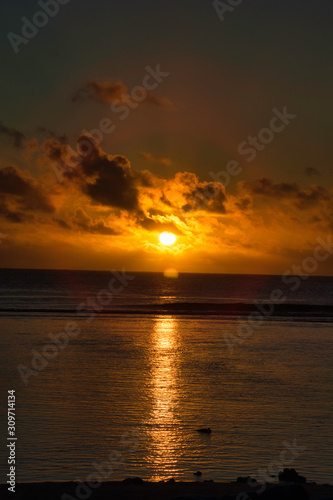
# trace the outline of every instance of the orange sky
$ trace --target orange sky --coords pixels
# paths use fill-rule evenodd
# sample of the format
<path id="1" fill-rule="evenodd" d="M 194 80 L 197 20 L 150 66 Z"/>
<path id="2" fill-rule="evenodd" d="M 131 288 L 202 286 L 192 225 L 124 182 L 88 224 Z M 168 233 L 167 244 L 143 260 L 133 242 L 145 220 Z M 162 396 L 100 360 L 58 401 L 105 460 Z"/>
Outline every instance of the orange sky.
<path id="1" fill-rule="evenodd" d="M 6 165 L 0 170 L 1 210 L 1 237 L 0 254 L 2 265 L 8 267 L 95 269 L 125 268 L 129 270 L 160 271 L 172 266 L 181 272 L 264 273 L 282 273 L 312 254 L 318 237 L 327 238 L 332 226 L 330 215 L 333 207 L 331 192 L 314 184 L 301 188 L 296 183 L 278 183 L 266 177 L 248 183 L 236 177 L 237 185 L 233 192 L 216 181 L 202 181 L 192 172 L 180 171 L 169 177 L 158 176 L 149 170 L 150 156 L 146 154 L 147 170 L 137 170 L 125 156 L 109 154 L 103 151 L 97 140 L 86 134 L 79 137 L 76 151 L 56 138 L 50 138 L 40 143 L 30 140 L 22 149 L 22 156 L 28 162 L 38 164 L 41 174 L 34 178 L 29 171 Z M 173 232 L 177 237 L 175 244 L 167 248 L 159 242 L 159 234 L 164 231 Z M 329 274 L 333 268 L 329 260 L 319 265 L 318 274 Z M 165 164 L 172 163 L 172 159 L 155 159 Z"/>
<path id="2" fill-rule="evenodd" d="M 312 255 L 319 237 L 329 238 L 333 222 L 331 129 L 333 74 L 331 59 L 331 4 L 325 2 L 318 8 L 309 0 L 302 3 L 256 1 L 256 5 L 244 1 L 222 21 L 212 3 L 193 0 L 182 11 L 177 2 L 103 2 L 99 4 L 81 0 L 82 17 L 77 15 L 77 6 L 71 3 L 32 38 L 14 50 L 9 41 L 0 48 L 0 55 L 5 69 L 0 84 L 3 96 L 0 140 L 0 266 L 22 268 L 99 269 L 125 268 L 134 271 L 161 271 L 170 266 L 181 272 L 251 273 L 281 274 Z M 0 22 L 14 33 L 20 33 L 22 15 L 32 20 L 37 6 L 33 3 L 7 5 Z M 167 248 L 159 242 L 159 233 L 171 230 L 177 237 L 175 244 Z M 318 266 L 317 274 L 333 274 L 333 265 L 330 258 Z"/>

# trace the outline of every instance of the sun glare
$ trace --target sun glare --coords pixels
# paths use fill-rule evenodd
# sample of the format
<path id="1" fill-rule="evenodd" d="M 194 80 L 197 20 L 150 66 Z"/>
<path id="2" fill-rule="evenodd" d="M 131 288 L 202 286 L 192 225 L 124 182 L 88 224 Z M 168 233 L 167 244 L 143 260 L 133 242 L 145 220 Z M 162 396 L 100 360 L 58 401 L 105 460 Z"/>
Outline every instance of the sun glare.
<path id="1" fill-rule="evenodd" d="M 166 245 L 170 245 L 174 243 L 176 239 L 176 236 L 172 233 L 166 232 L 164 232 L 160 234 L 159 239 L 162 244 Z"/>

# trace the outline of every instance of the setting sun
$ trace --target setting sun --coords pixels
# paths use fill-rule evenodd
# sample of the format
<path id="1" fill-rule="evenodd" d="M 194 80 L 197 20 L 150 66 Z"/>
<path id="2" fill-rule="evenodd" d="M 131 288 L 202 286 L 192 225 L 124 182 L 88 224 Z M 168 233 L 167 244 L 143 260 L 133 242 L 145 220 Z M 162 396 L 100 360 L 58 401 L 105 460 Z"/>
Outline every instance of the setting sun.
<path id="1" fill-rule="evenodd" d="M 166 245 L 170 245 L 174 243 L 176 239 L 176 236 L 172 233 L 166 232 L 164 232 L 160 234 L 159 239 L 162 244 Z"/>

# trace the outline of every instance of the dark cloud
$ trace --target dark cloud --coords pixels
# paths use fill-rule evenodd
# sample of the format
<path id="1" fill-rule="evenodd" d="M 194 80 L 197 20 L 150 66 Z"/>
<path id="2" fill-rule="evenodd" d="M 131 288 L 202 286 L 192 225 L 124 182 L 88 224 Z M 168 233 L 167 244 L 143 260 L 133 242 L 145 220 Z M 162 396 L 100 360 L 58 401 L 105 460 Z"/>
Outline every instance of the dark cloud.
<path id="1" fill-rule="evenodd" d="M 65 220 L 61 219 L 54 218 L 53 221 L 59 226 L 64 229 L 71 229 L 71 227 Z"/>
<path id="2" fill-rule="evenodd" d="M 25 135 L 21 132 L 18 130 L 14 128 L 10 128 L 0 123 L 0 135 L 6 136 L 7 138 L 11 139 L 15 148 L 20 149 L 23 147 L 23 142 L 25 139 Z"/>
<path id="3" fill-rule="evenodd" d="M 177 108 L 176 107 L 169 98 L 165 97 L 160 97 L 156 96 L 150 92 L 148 90 L 147 92 L 147 97 L 142 102 L 142 104 L 150 105 L 158 107 L 165 109 L 173 110 Z"/>
<path id="4" fill-rule="evenodd" d="M 76 210 L 75 215 L 73 219 L 74 224 L 80 229 L 86 232 L 94 234 L 108 235 L 112 235 L 119 234 L 115 230 L 106 225 L 104 221 L 100 220 L 94 221 L 80 208 Z"/>
<path id="5" fill-rule="evenodd" d="M 96 148 L 91 154 L 83 158 L 81 166 L 82 171 L 85 176 L 82 186 L 83 190 L 93 201 L 106 206 L 115 207 L 128 210 L 139 210 L 139 199 L 138 182 L 137 177 L 131 169 L 130 165 L 126 157 L 120 155 L 112 157 L 103 153 Z"/>
<path id="6" fill-rule="evenodd" d="M 6 166 L 0 170 L 0 193 L 3 197 L 3 203 L 13 202 L 22 209 L 29 210 L 36 210 L 49 213 L 54 212 L 54 208 L 48 196 L 44 191 L 42 187 L 37 184 L 32 178 L 19 170 L 14 166 Z"/>
<path id="7" fill-rule="evenodd" d="M 75 92 L 72 98 L 72 102 L 89 100 L 90 99 L 95 99 L 101 102 L 113 103 L 116 100 L 120 100 L 120 102 L 123 102 L 123 98 L 127 95 L 127 87 L 120 81 L 106 80 L 108 81 L 89 81 L 86 85 Z"/>
<path id="8" fill-rule="evenodd" d="M 40 134 L 44 135 L 50 138 L 53 138 L 57 140 L 62 144 L 68 144 L 68 137 L 64 134 L 58 134 L 52 130 L 42 126 L 37 128 L 36 132 Z"/>
<path id="9" fill-rule="evenodd" d="M 306 190 L 300 190 L 297 194 L 297 201 L 296 205 L 302 210 L 308 209 L 318 205 L 323 202 L 327 202 L 332 200 L 332 196 L 323 188 L 320 186 L 315 185 Z"/>
<path id="10" fill-rule="evenodd" d="M 242 186 L 253 194 L 268 197 L 280 199 L 289 199 L 293 200 L 297 208 L 303 210 L 311 208 L 323 202 L 331 201 L 332 197 L 329 192 L 320 186 L 316 185 L 311 186 L 306 190 L 302 189 L 295 183 L 275 183 L 271 180 L 267 178 L 262 178 L 253 182 L 245 182 L 241 183 Z"/>
<path id="11" fill-rule="evenodd" d="M 312 217 L 311 216 L 310 221 L 312 223 L 319 223 L 323 221 L 323 219 L 317 215 L 316 215 Z"/>
<path id="12" fill-rule="evenodd" d="M 57 172 L 61 174 L 60 175 L 62 180 L 63 175 L 71 176 L 71 174 L 75 175 L 76 167 L 80 164 L 81 160 L 80 156 L 71 149 L 69 145 L 65 144 L 54 138 L 49 138 L 44 141 L 42 147 L 45 153 L 46 158 L 52 162 L 50 166 Z"/>
<path id="13" fill-rule="evenodd" d="M 245 211 L 249 209 L 252 205 L 252 201 L 251 197 L 247 196 L 245 196 L 240 198 L 236 201 L 236 205 L 241 211 Z"/>
<path id="14" fill-rule="evenodd" d="M 271 197 L 286 198 L 297 195 L 299 190 L 297 184 L 283 183 L 275 183 L 271 180 L 265 177 L 264 177 L 255 181 L 247 183 L 243 182 L 243 186 L 254 194 Z"/>
<path id="15" fill-rule="evenodd" d="M 140 172 L 132 169 L 130 163 L 126 157 L 119 155 L 112 156 L 104 153 L 95 140 L 88 134 L 82 134 L 78 139 L 78 146 L 80 161 L 77 166 L 73 171 L 65 172 L 65 176 L 76 183 L 84 194 L 88 195 L 94 203 L 125 210 L 141 212 L 139 200 L 139 188 L 143 186 L 147 187 L 151 185 L 151 175 L 148 171 Z M 53 144 L 51 157 L 54 159 L 63 158 L 63 153 L 60 147 Z"/>
<path id="16" fill-rule="evenodd" d="M 173 206 L 171 202 L 166 196 L 164 192 L 162 192 L 162 195 L 160 197 L 160 201 L 169 207 L 172 207 Z"/>
<path id="17" fill-rule="evenodd" d="M 186 212 L 200 210 L 204 210 L 210 212 L 226 214 L 225 202 L 227 201 L 224 187 L 221 183 L 213 182 L 211 183 L 205 183 L 205 185 L 199 185 L 193 190 L 189 193 L 184 194 L 187 203 L 181 208 Z"/>
<path id="18" fill-rule="evenodd" d="M 175 224 L 171 222 L 164 222 L 155 220 L 142 214 L 143 215 L 139 216 L 137 221 L 140 226 L 149 231 L 168 231 L 178 235 L 183 234 Z"/>
<path id="19" fill-rule="evenodd" d="M 64 144 L 58 140 L 54 138 L 49 138 L 44 141 L 43 146 L 44 149 L 48 158 L 51 160 L 59 163 L 65 165 L 68 160 L 68 146 Z"/>
<path id="20" fill-rule="evenodd" d="M 317 176 L 321 175 L 321 172 L 316 168 L 312 167 L 308 167 L 304 170 L 304 174 L 310 177 Z"/>
<path id="21" fill-rule="evenodd" d="M 10 222 L 15 223 L 23 223 L 28 221 L 29 220 L 33 220 L 33 216 L 24 212 L 17 210 L 10 209 L 7 204 L 4 200 L 0 200 L 0 216 L 4 217 L 5 218 Z"/>
<path id="22" fill-rule="evenodd" d="M 159 97 L 153 94 L 141 86 L 142 92 L 142 100 L 140 93 L 137 100 L 134 93 L 131 96 L 126 85 L 121 80 L 117 81 L 111 80 L 100 81 L 96 80 L 88 82 L 85 86 L 77 90 L 72 97 L 72 102 L 85 101 L 93 99 L 103 103 L 112 103 L 116 101 L 121 104 L 125 104 L 134 103 L 138 106 L 142 106 L 149 105 L 166 109 L 175 109 L 174 105 L 170 99 L 165 97 Z"/>

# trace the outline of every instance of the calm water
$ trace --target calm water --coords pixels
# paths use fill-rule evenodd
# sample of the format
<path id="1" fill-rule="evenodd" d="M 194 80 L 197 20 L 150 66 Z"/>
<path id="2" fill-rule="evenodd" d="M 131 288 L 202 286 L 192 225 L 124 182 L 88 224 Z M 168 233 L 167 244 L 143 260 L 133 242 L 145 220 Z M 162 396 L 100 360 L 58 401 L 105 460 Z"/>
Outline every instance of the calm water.
<path id="1" fill-rule="evenodd" d="M 272 289 L 281 287 L 281 277 L 249 276 L 182 275 L 177 279 L 169 279 L 157 274 L 129 273 L 136 276 L 92 321 L 76 313 L 76 306 L 96 297 L 100 290 L 107 288 L 111 273 L 4 271 L 0 272 L 1 303 L 0 324 L 2 340 L 1 361 L 1 393 L 5 399 L 7 389 L 15 389 L 17 398 L 18 481 L 83 480 L 94 470 L 92 462 L 106 462 L 112 450 L 117 450 L 125 462 L 116 465 L 110 479 L 121 479 L 133 475 L 154 480 L 169 478 L 192 480 L 194 471 L 202 470 L 204 479 L 228 480 L 240 475 L 255 474 L 259 468 L 267 468 L 272 459 L 277 461 L 286 441 L 305 447 L 291 466 L 310 479 L 322 482 L 333 482 L 332 451 L 330 445 L 333 427 L 331 395 L 333 372 L 333 346 L 331 318 L 269 318 L 240 344 L 235 344 L 233 354 L 228 348 L 223 335 L 237 334 L 238 318 L 229 317 L 171 314 L 106 314 L 110 309 L 176 301 L 198 303 L 247 303 L 268 298 Z M 32 348 L 41 353 L 51 341 L 48 334 L 61 332 L 69 321 L 75 321 L 82 331 L 35 376 L 30 376 L 26 387 L 16 368 L 20 364 L 31 368 Z M 333 280 L 329 278 L 310 278 L 294 293 L 283 287 L 291 303 L 333 305 Z M 213 430 L 212 435 L 199 435 L 194 429 L 210 426 Z M 6 467 L 1 466 L 1 482 L 5 481 Z M 2 436 L 7 436 L 3 417 L 1 421 Z"/>

